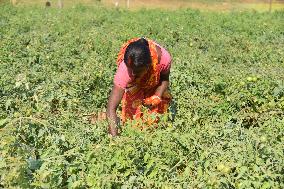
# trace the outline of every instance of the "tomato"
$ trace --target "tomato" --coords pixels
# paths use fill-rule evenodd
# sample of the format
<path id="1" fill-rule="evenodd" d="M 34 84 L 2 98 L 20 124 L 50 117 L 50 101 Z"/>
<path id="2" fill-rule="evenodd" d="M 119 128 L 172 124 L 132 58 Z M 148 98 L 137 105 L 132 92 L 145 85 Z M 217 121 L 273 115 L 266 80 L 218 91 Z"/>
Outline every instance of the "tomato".
<path id="1" fill-rule="evenodd" d="M 224 169 L 225 165 L 221 163 L 217 166 L 217 170 L 220 171 L 222 171 Z"/>
<path id="2" fill-rule="evenodd" d="M 244 184 L 241 182 L 237 182 L 235 186 L 236 186 L 237 189 L 240 189 L 244 187 Z"/>
<path id="3" fill-rule="evenodd" d="M 240 82 L 240 85 L 243 86 L 245 85 L 245 82 Z"/>
<path id="4" fill-rule="evenodd" d="M 251 77 L 247 77 L 247 81 L 251 81 L 250 82 L 254 79 Z"/>
<path id="5" fill-rule="evenodd" d="M 227 174 L 229 174 L 231 172 L 231 168 L 229 166 L 225 166 L 222 171 L 222 173 Z"/>
<path id="6" fill-rule="evenodd" d="M 229 174 L 231 172 L 231 168 L 229 166 L 225 165 L 222 163 L 221 163 L 217 166 L 217 170 L 224 174 Z"/>
<path id="7" fill-rule="evenodd" d="M 264 143 L 265 142 L 267 141 L 267 137 L 265 136 L 261 136 L 260 139 L 260 141 Z"/>
<path id="8" fill-rule="evenodd" d="M 271 186 L 269 182 L 264 182 L 262 186 L 261 185 L 261 189 L 266 189 L 271 188 Z"/>

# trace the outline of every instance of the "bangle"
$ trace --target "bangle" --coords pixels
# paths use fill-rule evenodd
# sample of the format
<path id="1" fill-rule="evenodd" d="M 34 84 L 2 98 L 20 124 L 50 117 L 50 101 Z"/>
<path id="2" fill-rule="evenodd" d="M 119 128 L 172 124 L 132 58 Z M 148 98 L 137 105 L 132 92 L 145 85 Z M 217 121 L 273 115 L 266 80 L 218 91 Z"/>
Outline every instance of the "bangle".
<path id="1" fill-rule="evenodd" d="M 154 98 L 158 98 L 160 101 L 161 99 L 162 98 L 157 95 L 154 95 Z"/>

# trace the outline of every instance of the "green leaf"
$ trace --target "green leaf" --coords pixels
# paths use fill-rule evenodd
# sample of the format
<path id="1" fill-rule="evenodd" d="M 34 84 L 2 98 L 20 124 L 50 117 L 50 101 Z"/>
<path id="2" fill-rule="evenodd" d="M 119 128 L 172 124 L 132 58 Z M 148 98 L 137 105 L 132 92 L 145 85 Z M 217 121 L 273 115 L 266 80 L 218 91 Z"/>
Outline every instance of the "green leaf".
<path id="1" fill-rule="evenodd" d="M 8 123 L 9 119 L 7 118 L 3 119 L 0 119 L 0 128 L 2 128 Z"/>

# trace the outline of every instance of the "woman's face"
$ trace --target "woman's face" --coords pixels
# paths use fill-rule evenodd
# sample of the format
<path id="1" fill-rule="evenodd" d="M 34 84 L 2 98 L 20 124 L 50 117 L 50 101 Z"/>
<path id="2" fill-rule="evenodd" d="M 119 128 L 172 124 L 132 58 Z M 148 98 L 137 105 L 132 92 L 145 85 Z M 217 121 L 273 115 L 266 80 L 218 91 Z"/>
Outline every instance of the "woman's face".
<path id="1" fill-rule="evenodd" d="M 137 78 L 138 77 L 142 76 L 144 73 L 148 71 L 149 67 L 149 65 L 145 66 L 139 67 L 132 66 L 134 67 L 129 67 L 127 66 L 128 73 L 131 75 L 132 75 Z"/>

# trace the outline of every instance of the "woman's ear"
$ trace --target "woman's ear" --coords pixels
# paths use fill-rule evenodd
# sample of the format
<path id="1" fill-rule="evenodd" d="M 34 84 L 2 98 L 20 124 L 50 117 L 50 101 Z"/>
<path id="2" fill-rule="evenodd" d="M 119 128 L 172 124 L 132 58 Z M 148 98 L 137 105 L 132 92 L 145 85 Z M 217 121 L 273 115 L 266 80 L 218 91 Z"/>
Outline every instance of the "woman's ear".
<path id="1" fill-rule="evenodd" d="M 132 61 L 131 57 L 128 57 L 127 62 L 127 64 L 130 68 L 132 65 Z"/>

